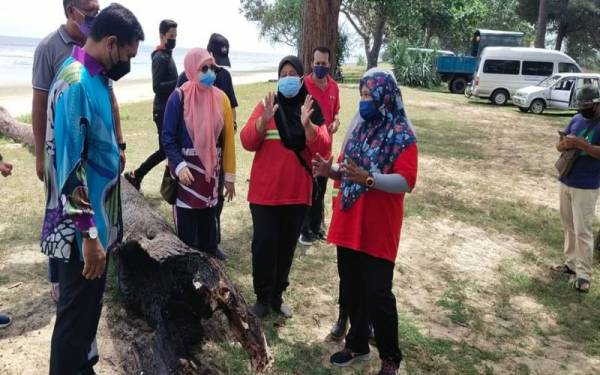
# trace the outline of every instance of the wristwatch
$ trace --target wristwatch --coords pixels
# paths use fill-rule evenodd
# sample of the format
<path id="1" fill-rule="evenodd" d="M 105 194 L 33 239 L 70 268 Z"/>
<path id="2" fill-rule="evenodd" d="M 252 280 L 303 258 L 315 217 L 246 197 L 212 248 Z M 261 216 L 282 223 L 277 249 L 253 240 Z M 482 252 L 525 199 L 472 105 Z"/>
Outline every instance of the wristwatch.
<path id="1" fill-rule="evenodd" d="M 83 238 L 86 239 L 90 239 L 94 240 L 98 238 L 98 231 L 96 227 L 91 227 L 87 230 L 89 231 L 83 231 L 82 234 Z"/>
<path id="2" fill-rule="evenodd" d="M 124 141 L 123 143 L 119 143 L 118 146 L 120 150 L 125 151 L 126 149 L 126 144 Z"/>
<path id="3" fill-rule="evenodd" d="M 369 175 L 366 179 L 365 184 L 368 188 L 372 188 L 374 186 L 375 182 L 374 177 L 371 175 Z"/>

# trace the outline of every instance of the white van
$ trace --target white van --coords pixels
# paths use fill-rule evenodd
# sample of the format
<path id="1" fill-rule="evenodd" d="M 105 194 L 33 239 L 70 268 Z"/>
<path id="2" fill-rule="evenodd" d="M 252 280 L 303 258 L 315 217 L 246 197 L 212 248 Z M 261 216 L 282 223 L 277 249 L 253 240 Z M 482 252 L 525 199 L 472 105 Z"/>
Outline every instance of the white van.
<path id="1" fill-rule="evenodd" d="M 494 104 L 505 105 L 518 89 L 537 84 L 551 75 L 559 73 L 581 72 L 579 65 L 567 55 L 559 51 L 546 49 L 515 47 L 487 47 L 481 55 L 471 89 L 464 92 L 468 97 L 472 96 L 485 99 L 490 99 Z"/>

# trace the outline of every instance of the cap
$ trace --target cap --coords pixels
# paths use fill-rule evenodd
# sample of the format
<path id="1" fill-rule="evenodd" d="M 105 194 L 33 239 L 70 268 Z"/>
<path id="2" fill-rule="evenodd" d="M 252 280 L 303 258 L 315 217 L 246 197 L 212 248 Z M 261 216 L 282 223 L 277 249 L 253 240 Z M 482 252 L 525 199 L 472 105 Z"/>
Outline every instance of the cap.
<path id="1" fill-rule="evenodd" d="M 208 44 L 207 49 L 213 56 L 217 65 L 231 67 L 231 64 L 228 56 L 229 50 L 229 43 L 227 39 L 222 34 L 214 33 L 210 36 Z"/>
<path id="2" fill-rule="evenodd" d="M 574 105 L 578 109 L 582 109 L 590 107 L 596 103 L 600 103 L 600 92 L 598 87 L 594 87 L 588 84 L 576 89 Z"/>

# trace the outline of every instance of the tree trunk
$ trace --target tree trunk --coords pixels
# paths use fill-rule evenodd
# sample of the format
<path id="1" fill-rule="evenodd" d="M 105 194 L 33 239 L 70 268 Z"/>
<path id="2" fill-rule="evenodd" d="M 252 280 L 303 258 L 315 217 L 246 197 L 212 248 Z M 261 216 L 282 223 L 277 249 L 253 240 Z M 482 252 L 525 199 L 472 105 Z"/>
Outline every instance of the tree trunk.
<path id="1" fill-rule="evenodd" d="M 547 23 L 548 9 L 547 4 L 547 0 L 539 0 L 538 17 L 536 27 L 536 35 L 535 44 L 534 44 L 536 48 L 545 48 L 545 40 Z"/>
<path id="2" fill-rule="evenodd" d="M 153 363 L 145 366 L 160 369 L 155 373 L 200 374 L 199 367 L 187 359 L 191 348 L 205 337 L 200 320 L 208 318 L 217 310 L 222 311 L 229 321 L 230 331 L 248 353 L 252 369 L 261 372 L 269 369 L 273 361 L 259 320 L 250 312 L 244 300 L 230 281 L 217 261 L 183 244 L 176 236 L 168 223 L 161 218 L 146 202 L 141 194 L 128 183 L 122 182 L 122 195 L 124 232 L 123 244 L 112 256 L 118 259 L 119 286 L 129 307 L 139 310 L 155 332 Z M 0 107 L 0 132 L 20 142 L 33 146 L 32 127 L 17 123 L 4 108 Z"/>
<path id="3" fill-rule="evenodd" d="M 306 74 L 310 73 L 312 65 L 313 59 L 312 53 L 313 49 L 319 46 L 325 46 L 329 48 L 331 52 L 330 58 L 331 66 L 331 72 L 334 72 L 336 68 L 336 48 L 338 40 L 338 23 L 341 0 L 306 0 L 304 3 L 303 18 L 302 49 L 303 53 L 300 57 L 304 64 Z"/>
<path id="4" fill-rule="evenodd" d="M 373 43 L 371 48 L 367 55 L 367 70 L 377 66 L 378 64 L 378 60 L 382 44 L 383 44 L 384 31 L 386 20 L 386 15 L 380 12 L 374 29 L 373 38 Z"/>
<path id="5" fill-rule="evenodd" d="M 559 24 L 558 30 L 557 33 L 557 37 L 556 41 L 555 50 L 561 51 L 560 50 L 562 49 L 562 45 L 567 33 L 567 26 L 566 21 L 562 20 Z"/>

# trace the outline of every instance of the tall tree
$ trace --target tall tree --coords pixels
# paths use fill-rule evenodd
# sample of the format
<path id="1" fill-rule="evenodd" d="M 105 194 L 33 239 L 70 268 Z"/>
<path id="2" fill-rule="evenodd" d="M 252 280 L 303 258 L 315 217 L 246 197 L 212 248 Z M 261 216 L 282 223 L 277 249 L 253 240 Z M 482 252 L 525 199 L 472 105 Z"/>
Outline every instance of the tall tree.
<path id="1" fill-rule="evenodd" d="M 326 46 L 331 50 L 330 60 L 332 64 L 331 71 L 335 70 L 338 37 L 338 21 L 340 10 L 341 0 L 304 0 L 303 20 L 302 43 L 302 47 L 299 56 L 303 62 L 307 72 L 309 71 L 312 64 L 312 58 L 311 51 L 318 46 Z"/>
<path id="2" fill-rule="evenodd" d="M 545 48 L 545 38 L 547 29 L 548 15 L 548 4 L 547 0 L 539 0 L 538 16 L 536 24 L 536 35 L 535 44 L 534 44 L 536 48 Z"/>
<path id="3" fill-rule="evenodd" d="M 298 51 L 301 51 L 302 41 L 302 28 L 304 0 L 279 0 L 275 1 L 257 0 L 240 0 L 240 12 L 247 20 L 259 23 L 261 36 L 266 39 L 275 44 L 284 44 L 294 48 Z"/>

